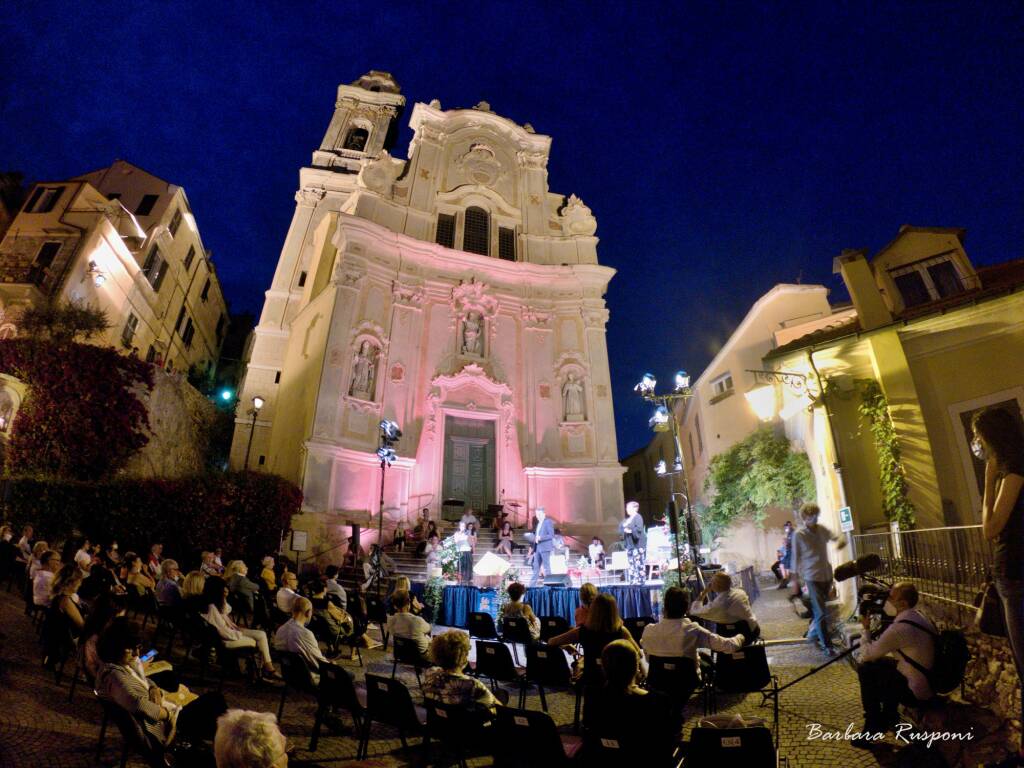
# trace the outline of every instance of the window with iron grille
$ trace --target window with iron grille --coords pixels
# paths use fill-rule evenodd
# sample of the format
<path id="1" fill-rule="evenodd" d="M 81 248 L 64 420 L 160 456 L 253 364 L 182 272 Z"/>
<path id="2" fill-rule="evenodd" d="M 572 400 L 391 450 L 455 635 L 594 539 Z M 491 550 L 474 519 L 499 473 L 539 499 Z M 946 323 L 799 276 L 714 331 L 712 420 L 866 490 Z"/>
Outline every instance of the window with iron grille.
<path id="1" fill-rule="evenodd" d="M 499 258 L 505 260 L 516 261 L 516 239 L 514 229 L 499 227 Z"/>
<path id="2" fill-rule="evenodd" d="M 184 303 L 183 303 L 176 321 L 175 328 L 179 335 L 181 334 L 186 312 L 186 307 Z"/>
<path id="3" fill-rule="evenodd" d="M 472 253 L 483 255 L 489 255 L 489 214 L 484 210 L 478 207 L 466 208 L 463 241 L 463 250 Z"/>
<path id="4" fill-rule="evenodd" d="M 169 230 L 172 237 L 176 235 L 177 231 L 180 226 L 182 219 L 182 213 L 180 209 L 176 209 L 169 224 Z"/>
<path id="5" fill-rule="evenodd" d="M 455 215 L 442 214 L 438 214 L 436 242 L 441 245 L 448 248 L 454 248 L 455 236 Z"/>
<path id="6" fill-rule="evenodd" d="M 130 313 L 121 334 L 121 341 L 124 347 L 130 349 L 132 348 L 132 344 L 138 323 L 138 319 L 136 315 Z"/>
<path id="7" fill-rule="evenodd" d="M 211 284 L 209 277 L 205 282 L 204 286 L 201 293 L 200 297 L 203 302 L 207 301 Z"/>
<path id="8" fill-rule="evenodd" d="M 159 291 L 159 287 L 166 269 L 166 263 L 159 250 L 158 246 L 154 245 L 150 250 L 143 264 L 142 271 L 147 280 L 155 291 Z"/>
<path id="9" fill-rule="evenodd" d="M 142 198 L 138 206 L 135 211 L 136 216 L 137 215 L 145 216 L 150 214 L 159 198 L 159 195 L 153 194 L 145 194 Z"/>
<path id="10" fill-rule="evenodd" d="M 192 319 L 188 317 L 182 337 L 183 342 L 186 348 L 190 348 L 193 340 L 195 331 Z"/>
<path id="11" fill-rule="evenodd" d="M 196 252 L 194 246 L 190 246 L 189 250 L 185 258 L 184 263 L 184 267 L 187 272 L 190 268 L 193 262 Z"/>
<path id="12" fill-rule="evenodd" d="M 168 268 L 167 262 L 161 259 L 155 278 L 152 285 L 154 291 L 159 292 Z"/>

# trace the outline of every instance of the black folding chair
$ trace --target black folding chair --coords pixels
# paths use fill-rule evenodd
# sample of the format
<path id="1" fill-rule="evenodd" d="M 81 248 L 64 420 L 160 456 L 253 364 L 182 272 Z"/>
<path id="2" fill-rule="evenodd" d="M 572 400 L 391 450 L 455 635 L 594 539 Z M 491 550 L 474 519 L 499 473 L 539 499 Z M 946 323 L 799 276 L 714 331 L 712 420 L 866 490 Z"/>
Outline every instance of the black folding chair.
<path id="1" fill-rule="evenodd" d="M 778 764 L 777 750 L 770 730 L 762 726 L 739 728 L 714 728 L 698 726 L 691 731 L 689 745 L 683 765 L 687 768 L 697 768 L 714 765 L 741 765 L 745 768 L 776 768 Z"/>
<path id="2" fill-rule="evenodd" d="M 498 639 L 498 635 L 494 620 L 490 614 L 481 612 L 470 612 L 468 622 L 468 629 L 471 638 L 485 640 L 494 640 Z"/>
<path id="3" fill-rule="evenodd" d="M 649 668 L 645 687 L 651 691 L 656 691 L 667 695 L 681 710 L 689 700 L 693 693 L 701 684 L 696 661 L 687 657 L 666 657 L 648 656 Z M 707 700 L 705 696 L 705 712 L 707 708 Z"/>
<path id="4" fill-rule="evenodd" d="M 517 664 L 519 663 L 518 654 L 518 645 L 521 644 L 527 646 L 533 643 L 533 639 L 530 633 L 528 621 L 523 617 L 519 616 L 508 616 L 502 618 L 502 640 L 512 645 L 513 656 Z"/>
<path id="5" fill-rule="evenodd" d="M 715 633 L 723 637 L 731 638 L 741 634 L 744 636 L 745 644 L 750 644 L 760 638 L 760 627 L 752 628 L 750 624 L 745 620 L 741 620 L 733 623 L 715 623 Z"/>
<path id="6" fill-rule="evenodd" d="M 500 707 L 497 711 L 495 725 L 497 738 L 494 743 L 494 755 L 496 768 L 535 768 L 539 766 L 567 766 L 578 754 L 583 742 L 579 736 L 559 733 L 552 718 L 545 712 Z"/>
<path id="7" fill-rule="evenodd" d="M 524 709 L 527 683 L 526 676 L 526 670 L 514 664 L 512 656 L 507 647 L 502 642 L 475 640 L 476 660 L 475 671 L 478 676 L 488 678 L 491 682 L 492 690 L 496 691 L 498 682 L 510 683 L 519 687 L 519 707 Z"/>
<path id="8" fill-rule="evenodd" d="M 531 645 L 526 648 L 527 661 L 526 670 L 526 679 L 537 686 L 543 711 L 548 712 L 545 692 L 562 690 L 567 691 L 574 690 L 570 667 L 564 652 L 560 648 L 543 645 Z M 579 698 L 577 698 L 576 713 L 576 721 L 579 717 Z"/>
<path id="9" fill-rule="evenodd" d="M 96 758 L 97 762 L 101 761 L 105 743 L 106 730 L 110 721 L 114 722 L 122 736 L 123 743 L 120 764 L 121 768 L 125 768 L 130 755 L 137 752 L 151 768 L 166 768 L 163 747 L 148 737 L 141 725 L 130 713 L 114 703 L 103 698 L 94 689 L 94 695 L 101 705 L 103 713 L 97 747 Z"/>
<path id="10" fill-rule="evenodd" d="M 367 690 L 355 684 L 346 670 L 338 665 L 330 663 L 321 663 L 319 667 L 320 682 L 318 690 L 318 704 L 310 746 L 310 751 L 316 752 L 321 729 L 327 713 L 332 709 L 348 711 L 352 717 L 355 731 L 359 733 L 367 713 Z"/>
<path id="11" fill-rule="evenodd" d="M 733 654 L 715 653 L 712 671 L 712 680 L 707 690 L 710 696 L 710 712 L 717 712 L 717 692 L 732 694 L 745 693 L 760 693 L 762 697 L 762 705 L 770 698 L 773 703 L 774 740 L 777 747 L 779 736 L 779 678 L 771 673 L 767 660 L 765 646 L 762 641 L 745 646 Z"/>
<path id="12" fill-rule="evenodd" d="M 407 737 L 424 735 L 425 713 L 423 709 L 415 706 L 407 687 L 398 680 L 367 673 L 366 678 L 366 707 L 361 736 L 357 752 L 357 759 L 364 759 L 367 753 L 371 727 L 374 722 L 389 726 L 398 730 L 403 749 L 408 749 Z"/>
<path id="13" fill-rule="evenodd" d="M 422 691 L 421 671 L 431 666 L 430 662 L 424 659 L 415 640 L 393 635 L 393 661 L 392 678 L 394 678 L 399 664 L 412 665 L 418 684 Z"/>
<path id="14" fill-rule="evenodd" d="M 222 690 L 227 673 L 229 663 L 235 664 L 239 661 L 245 661 L 246 671 L 250 683 L 255 682 L 256 678 L 256 656 L 258 649 L 254 646 L 248 646 L 228 648 L 219 634 L 216 628 L 201 618 L 203 626 L 196 628 L 201 631 L 200 660 L 200 680 L 204 680 L 211 650 L 215 650 L 219 672 L 219 683 L 218 690 Z"/>
<path id="15" fill-rule="evenodd" d="M 570 629 L 570 625 L 568 621 L 560 616 L 543 616 L 539 618 L 541 625 L 540 640 L 545 643 L 551 638 L 564 633 Z"/>
<path id="16" fill-rule="evenodd" d="M 624 619 L 623 624 L 628 630 L 635 641 L 639 644 L 643 634 L 644 628 L 648 625 L 654 623 L 654 619 L 648 615 L 643 617 L 633 617 Z"/>
<path id="17" fill-rule="evenodd" d="M 303 694 L 318 697 L 318 686 L 314 681 L 308 663 L 299 653 L 284 651 L 279 653 L 279 657 L 284 683 L 282 690 L 277 717 L 278 721 L 282 720 L 286 698 L 290 689 Z"/>
<path id="18" fill-rule="evenodd" d="M 466 756 L 488 751 L 494 742 L 494 730 L 493 721 L 489 715 L 458 705 L 447 705 L 428 698 L 424 703 L 427 719 L 423 743 L 423 762 L 427 765 L 431 764 L 429 756 L 431 740 L 437 741 L 442 748 L 455 754 L 459 767 L 467 768 Z"/>
<path id="19" fill-rule="evenodd" d="M 379 627 L 383 644 L 383 649 L 386 653 L 389 639 L 389 635 L 387 631 L 387 614 L 386 607 L 382 599 L 375 594 L 365 594 L 366 608 L 366 616 L 368 623 L 377 623 Z"/>

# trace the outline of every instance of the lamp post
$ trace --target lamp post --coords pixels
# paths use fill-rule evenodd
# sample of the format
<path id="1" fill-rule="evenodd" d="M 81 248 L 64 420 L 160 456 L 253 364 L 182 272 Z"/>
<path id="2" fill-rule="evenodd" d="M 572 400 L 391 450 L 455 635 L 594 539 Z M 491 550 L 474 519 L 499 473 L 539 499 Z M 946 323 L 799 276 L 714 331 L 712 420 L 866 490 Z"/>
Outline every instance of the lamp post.
<path id="1" fill-rule="evenodd" d="M 381 462 L 381 477 L 378 524 L 377 555 L 377 563 L 371 562 L 373 572 L 371 578 L 376 582 L 378 597 L 382 591 L 382 572 L 381 561 L 383 554 L 383 527 L 384 493 L 386 470 L 396 459 L 396 454 L 394 446 L 402 436 L 402 432 L 396 422 L 384 419 L 379 423 L 380 437 L 380 446 L 376 453 Z"/>
<path id="2" fill-rule="evenodd" d="M 634 389 L 643 399 L 656 405 L 655 411 L 649 421 L 650 427 L 656 432 L 671 432 L 674 450 L 672 472 L 660 462 L 656 471 L 659 476 L 669 475 L 670 484 L 670 513 L 674 519 L 670 519 L 670 528 L 675 527 L 675 553 L 680 588 L 685 583 L 679 546 L 680 533 L 675 507 L 674 475 L 681 475 L 685 491 L 684 495 L 686 524 L 691 559 L 694 564 L 696 576 L 699 584 L 703 585 L 703 579 L 699 566 L 699 550 L 691 535 L 695 530 L 693 523 L 693 513 L 689 497 L 689 486 L 674 411 L 675 404 L 691 398 L 694 394 L 690 385 L 690 376 L 682 370 L 675 374 L 673 392 L 666 394 L 656 394 L 656 380 L 653 374 L 646 372 Z"/>
<path id="3" fill-rule="evenodd" d="M 252 407 L 250 411 L 252 418 L 244 463 L 243 467 L 243 471 L 248 469 L 250 455 L 257 417 L 265 402 L 264 398 L 257 395 L 252 398 Z"/>

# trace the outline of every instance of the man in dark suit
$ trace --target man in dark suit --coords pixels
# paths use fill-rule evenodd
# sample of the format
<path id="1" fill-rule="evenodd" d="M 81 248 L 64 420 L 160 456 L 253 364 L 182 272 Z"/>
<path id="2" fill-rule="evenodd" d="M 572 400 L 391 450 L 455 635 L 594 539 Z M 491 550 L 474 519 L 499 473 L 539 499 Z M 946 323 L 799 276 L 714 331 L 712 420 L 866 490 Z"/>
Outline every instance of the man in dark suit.
<path id="1" fill-rule="evenodd" d="M 554 547 L 554 522 L 546 517 L 546 511 L 543 507 L 539 507 L 535 510 L 538 522 L 532 538 L 535 548 L 533 559 L 533 574 L 531 586 L 537 586 L 541 567 L 543 567 L 545 575 L 550 575 L 550 557 Z"/>

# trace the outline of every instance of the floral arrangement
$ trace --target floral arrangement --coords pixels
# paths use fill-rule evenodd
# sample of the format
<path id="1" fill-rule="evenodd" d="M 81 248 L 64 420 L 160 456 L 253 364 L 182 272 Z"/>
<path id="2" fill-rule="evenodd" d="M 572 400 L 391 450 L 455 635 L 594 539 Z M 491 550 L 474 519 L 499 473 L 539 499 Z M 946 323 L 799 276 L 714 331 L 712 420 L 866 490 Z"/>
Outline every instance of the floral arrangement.
<path id="1" fill-rule="evenodd" d="M 457 578 L 459 569 L 459 552 L 453 535 L 442 540 L 438 552 L 438 557 L 444 579 L 453 580 Z"/>
<path id="2" fill-rule="evenodd" d="M 439 619 L 442 605 L 443 590 L 445 586 L 445 582 L 444 578 L 438 577 L 428 578 L 424 588 L 424 607 L 429 613 L 431 624 L 436 624 Z"/>

